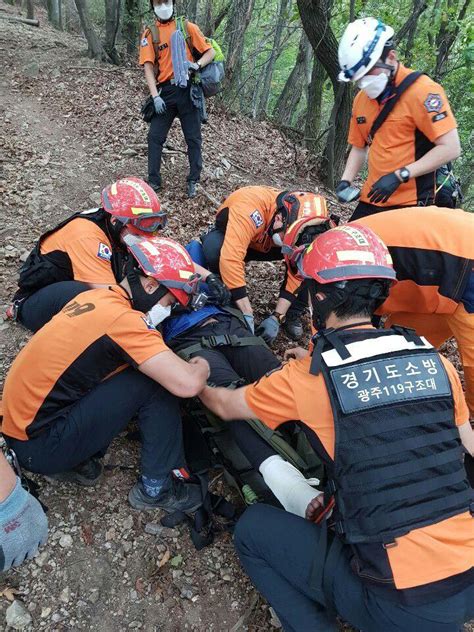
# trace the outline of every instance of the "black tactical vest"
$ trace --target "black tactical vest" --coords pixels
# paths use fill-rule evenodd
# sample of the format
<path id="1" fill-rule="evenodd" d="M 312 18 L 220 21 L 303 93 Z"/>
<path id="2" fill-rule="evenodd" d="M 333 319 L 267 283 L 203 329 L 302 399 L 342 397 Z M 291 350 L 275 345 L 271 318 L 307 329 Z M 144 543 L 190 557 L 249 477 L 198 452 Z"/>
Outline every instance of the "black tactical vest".
<path id="1" fill-rule="evenodd" d="M 52 229 L 44 233 L 39 239 L 20 270 L 19 283 L 19 289 L 15 295 L 14 300 L 25 298 L 43 287 L 62 281 L 73 280 L 72 264 L 64 257 L 59 258 L 49 253 L 45 255 L 41 254 L 41 246 L 45 239 L 65 226 L 73 220 L 79 218 L 86 219 L 96 224 L 107 236 L 106 223 L 107 213 L 101 209 L 92 209 L 90 210 L 76 213 L 66 219 Z M 123 253 L 118 249 L 114 247 L 111 262 L 113 271 L 118 283 L 123 279 Z"/>
<path id="2" fill-rule="evenodd" d="M 335 427 L 335 447 L 334 462 L 328 467 L 328 493 L 333 494 L 336 501 L 333 517 L 335 531 L 354 550 L 353 568 L 361 577 L 371 581 L 394 585 L 385 550 L 388 546 L 396 546 L 396 538 L 416 529 L 468 511 L 473 498 L 463 465 L 461 441 L 454 419 L 454 403 L 449 379 L 438 352 L 410 330 L 397 328 L 389 330 L 358 330 L 323 333 L 324 343 L 315 346 L 321 351 L 320 368 L 326 383 L 333 411 Z M 336 345 L 326 341 L 332 338 Z"/>

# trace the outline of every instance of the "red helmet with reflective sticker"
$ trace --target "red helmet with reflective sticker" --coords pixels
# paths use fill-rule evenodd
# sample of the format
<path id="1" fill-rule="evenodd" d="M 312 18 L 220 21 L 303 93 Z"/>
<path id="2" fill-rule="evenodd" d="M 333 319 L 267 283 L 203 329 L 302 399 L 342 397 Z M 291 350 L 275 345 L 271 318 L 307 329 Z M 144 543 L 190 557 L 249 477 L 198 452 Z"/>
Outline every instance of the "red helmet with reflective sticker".
<path id="1" fill-rule="evenodd" d="M 389 279 L 396 283 L 396 275 L 388 248 L 372 230 L 362 225 L 352 224 L 337 227 L 326 232 L 317 237 L 298 260 L 298 269 L 303 278 L 309 278 L 323 284 L 359 279 Z"/>
<path id="2" fill-rule="evenodd" d="M 307 246 L 314 241 L 317 236 L 326 231 L 336 227 L 336 224 L 331 217 L 303 217 L 289 226 L 283 240 L 282 253 L 286 264 L 294 269 L 298 257 Z"/>
<path id="3" fill-rule="evenodd" d="M 172 293 L 181 305 L 186 306 L 191 302 L 192 298 L 198 291 L 200 276 L 195 273 L 194 263 L 185 248 L 175 241 L 171 239 L 156 236 L 148 239 L 144 238 L 136 238 L 127 241 L 127 248 L 136 260 L 143 273 L 154 278 Z"/>
<path id="4" fill-rule="evenodd" d="M 300 191 L 282 191 L 278 196 L 276 202 L 276 210 L 268 231 L 271 237 L 275 233 L 280 232 L 285 233 L 290 225 L 299 219 L 306 217 L 328 217 L 329 215 L 327 208 L 326 201 L 324 197 L 315 193 Z M 281 214 L 283 223 L 282 228 L 274 229 L 274 222 L 277 214 Z"/>
<path id="5" fill-rule="evenodd" d="M 136 177 L 125 177 L 103 189 L 101 196 L 102 208 L 112 216 L 118 220 L 132 232 L 146 236 L 153 234 L 165 227 L 167 218 L 167 213 L 162 207 L 156 194 L 146 182 Z"/>

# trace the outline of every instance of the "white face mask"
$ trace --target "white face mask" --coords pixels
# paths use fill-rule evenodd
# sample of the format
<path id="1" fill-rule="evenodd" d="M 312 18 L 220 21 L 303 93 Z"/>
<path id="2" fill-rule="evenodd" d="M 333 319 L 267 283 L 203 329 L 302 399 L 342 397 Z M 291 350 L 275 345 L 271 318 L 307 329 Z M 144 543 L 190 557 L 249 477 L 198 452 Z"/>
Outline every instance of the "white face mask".
<path id="1" fill-rule="evenodd" d="M 359 80 L 357 82 L 358 87 L 366 93 L 369 98 L 374 99 L 381 95 L 385 89 L 388 83 L 389 77 L 384 71 L 383 73 L 375 75 L 365 75 Z"/>
<path id="2" fill-rule="evenodd" d="M 171 306 L 162 306 L 159 302 L 148 312 L 147 317 L 152 323 L 155 327 L 159 324 L 164 320 L 170 316 L 171 312 Z"/>
<path id="3" fill-rule="evenodd" d="M 282 238 L 281 233 L 274 233 L 272 236 L 273 243 L 278 246 L 281 247 L 283 246 L 283 242 Z"/>
<path id="4" fill-rule="evenodd" d="M 169 2 L 154 6 L 154 11 L 156 15 L 159 20 L 165 21 L 169 20 L 172 16 L 173 12 L 173 4 L 172 0 L 167 1 Z"/>

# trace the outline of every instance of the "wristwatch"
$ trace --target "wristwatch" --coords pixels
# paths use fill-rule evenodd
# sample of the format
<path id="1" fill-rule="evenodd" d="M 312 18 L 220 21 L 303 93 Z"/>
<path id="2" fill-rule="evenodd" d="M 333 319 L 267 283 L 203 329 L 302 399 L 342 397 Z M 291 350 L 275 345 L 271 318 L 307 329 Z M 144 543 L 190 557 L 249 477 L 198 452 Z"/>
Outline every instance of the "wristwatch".
<path id="1" fill-rule="evenodd" d="M 407 183 L 410 178 L 410 172 L 406 167 L 402 167 L 399 171 L 399 176 L 402 181 L 402 182 Z"/>

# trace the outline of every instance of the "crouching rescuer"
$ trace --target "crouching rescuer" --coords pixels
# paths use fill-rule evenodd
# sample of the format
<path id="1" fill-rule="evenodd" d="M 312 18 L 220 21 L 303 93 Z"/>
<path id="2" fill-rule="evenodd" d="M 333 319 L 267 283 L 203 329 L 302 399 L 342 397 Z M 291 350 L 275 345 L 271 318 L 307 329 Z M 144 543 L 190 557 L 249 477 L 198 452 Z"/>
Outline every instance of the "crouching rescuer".
<path id="1" fill-rule="evenodd" d="M 291 361 L 254 384 L 234 391 L 206 387 L 199 396 L 206 405 L 224 419 L 257 417 L 272 429 L 292 419 L 300 419 L 316 451 L 326 464 L 328 479 L 325 492 L 308 503 L 306 520 L 266 505 L 254 505 L 246 511 L 236 527 L 235 541 L 240 560 L 253 582 L 275 609 L 286 630 L 336 629 L 336 614 L 363 632 L 397 631 L 402 632 L 458 631 L 474 613 L 474 544 L 473 497 L 463 465 L 463 450 L 474 453 L 474 437 L 459 378 L 453 366 L 412 330 L 399 327 L 379 331 L 371 326 L 371 317 L 386 298 L 396 279 L 388 249 L 370 229 L 355 224 L 326 231 L 303 251 L 297 263 L 301 274 L 308 282 L 315 329 L 313 355 Z"/>
<path id="2" fill-rule="evenodd" d="M 204 386 L 209 374 L 209 365 L 203 358 L 194 358 L 188 363 L 176 356 L 165 344 L 155 326 L 170 314 L 172 304 L 190 305 L 197 294 L 199 279 L 189 255 L 178 243 L 166 238 L 144 239 L 136 236 L 129 248 L 131 257 L 126 276 L 119 285 L 82 292 L 34 336 L 15 359 L 6 379 L 3 397 L 4 411 L 3 433 L 8 444 L 15 452 L 22 467 L 30 471 L 85 485 L 92 485 L 99 480 L 102 469 L 100 459 L 113 439 L 136 417 L 142 440 L 140 476 L 129 495 L 130 504 L 137 509 L 160 508 L 170 511 L 193 511 L 202 503 L 200 485 L 180 483 L 170 473 L 185 466 L 178 397 L 194 397 Z"/>

